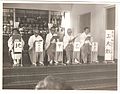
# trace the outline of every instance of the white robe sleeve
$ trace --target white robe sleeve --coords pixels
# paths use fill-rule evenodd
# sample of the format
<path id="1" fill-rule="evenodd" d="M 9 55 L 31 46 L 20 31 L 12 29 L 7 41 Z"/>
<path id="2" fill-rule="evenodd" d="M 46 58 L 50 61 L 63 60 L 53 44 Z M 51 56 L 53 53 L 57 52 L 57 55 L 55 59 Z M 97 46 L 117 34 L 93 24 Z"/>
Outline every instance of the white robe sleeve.
<path id="1" fill-rule="evenodd" d="M 68 44 L 69 40 L 67 36 L 64 36 L 63 40 L 64 50 Z"/>
<path id="2" fill-rule="evenodd" d="M 22 50 L 25 44 L 24 40 L 21 38 L 22 46 Z"/>
<path id="3" fill-rule="evenodd" d="M 31 35 L 28 41 L 29 49 L 32 49 L 33 47 L 34 41 L 32 36 Z"/>
<path id="4" fill-rule="evenodd" d="M 52 37 L 51 33 L 50 35 L 49 33 L 46 37 L 45 45 L 45 49 L 49 49 L 48 48 L 50 44 L 50 41 Z"/>
<path id="5" fill-rule="evenodd" d="M 81 34 L 79 32 L 79 34 L 75 40 L 75 42 L 80 42 L 80 38 Z"/>
<path id="6" fill-rule="evenodd" d="M 11 36 L 8 41 L 8 45 L 9 51 L 12 51 L 13 47 L 13 41 Z"/>
<path id="7" fill-rule="evenodd" d="M 82 47 L 84 45 L 86 37 L 86 34 L 84 33 L 82 33 L 80 37 L 80 47 Z"/>

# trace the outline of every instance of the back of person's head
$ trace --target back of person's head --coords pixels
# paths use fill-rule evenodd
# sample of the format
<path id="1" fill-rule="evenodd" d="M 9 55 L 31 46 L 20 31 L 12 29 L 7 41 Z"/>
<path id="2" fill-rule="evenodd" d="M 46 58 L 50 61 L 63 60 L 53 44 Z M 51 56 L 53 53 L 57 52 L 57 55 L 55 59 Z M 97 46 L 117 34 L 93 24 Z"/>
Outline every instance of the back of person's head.
<path id="1" fill-rule="evenodd" d="M 39 81 L 35 87 L 36 90 L 45 89 L 44 81 L 42 80 L 40 81 Z"/>
<path id="2" fill-rule="evenodd" d="M 65 80 L 59 77 L 53 76 L 47 76 L 47 78 L 46 76 L 42 82 L 41 81 L 37 84 L 36 88 L 37 87 L 36 89 L 41 89 L 54 90 L 72 90 L 74 89 L 70 86 L 66 84 Z"/>
<path id="3" fill-rule="evenodd" d="M 47 89 L 59 89 L 57 90 L 62 89 L 63 89 L 63 84 L 66 82 L 62 79 L 54 76 L 47 76 L 44 80 L 44 84 Z"/>

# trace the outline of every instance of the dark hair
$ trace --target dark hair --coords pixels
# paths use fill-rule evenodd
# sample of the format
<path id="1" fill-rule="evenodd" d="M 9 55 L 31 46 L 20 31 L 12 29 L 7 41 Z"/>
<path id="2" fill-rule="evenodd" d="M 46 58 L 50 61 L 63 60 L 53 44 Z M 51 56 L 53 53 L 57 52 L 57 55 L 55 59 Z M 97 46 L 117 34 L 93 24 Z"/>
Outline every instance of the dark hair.
<path id="1" fill-rule="evenodd" d="M 89 27 L 85 27 L 84 30 L 89 29 Z"/>
<path id="2" fill-rule="evenodd" d="M 13 28 L 12 30 L 12 34 L 15 29 L 19 35 L 20 33 L 18 29 L 18 28 Z"/>
<path id="3" fill-rule="evenodd" d="M 54 25 L 53 27 L 50 28 L 50 30 L 55 29 Z"/>
<path id="4" fill-rule="evenodd" d="M 65 31 L 65 27 L 64 29 L 62 26 L 61 31 Z"/>

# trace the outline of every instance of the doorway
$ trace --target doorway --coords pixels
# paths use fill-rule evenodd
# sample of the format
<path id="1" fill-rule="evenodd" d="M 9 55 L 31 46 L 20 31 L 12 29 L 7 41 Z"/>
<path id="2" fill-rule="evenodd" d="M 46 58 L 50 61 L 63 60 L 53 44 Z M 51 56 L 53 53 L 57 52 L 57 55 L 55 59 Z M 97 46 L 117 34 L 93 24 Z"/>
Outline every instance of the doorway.
<path id="1" fill-rule="evenodd" d="M 111 8 L 107 8 L 106 11 L 106 29 L 109 30 L 115 30 L 115 7 L 109 7 Z"/>

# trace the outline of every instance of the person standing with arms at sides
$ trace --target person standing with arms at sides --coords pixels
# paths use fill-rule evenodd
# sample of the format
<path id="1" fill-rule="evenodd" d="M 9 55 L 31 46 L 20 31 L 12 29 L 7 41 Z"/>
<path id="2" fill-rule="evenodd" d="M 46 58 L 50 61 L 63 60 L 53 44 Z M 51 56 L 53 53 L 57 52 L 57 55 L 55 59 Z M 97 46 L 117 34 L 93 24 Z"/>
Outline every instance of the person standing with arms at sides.
<path id="1" fill-rule="evenodd" d="M 49 64 L 53 65 L 55 62 L 56 64 L 55 59 L 56 48 L 57 36 L 58 38 L 56 31 L 54 27 L 51 27 L 50 31 L 49 32 L 46 37 L 45 47 L 46 51 L 47 51 Z"/>
<path id="2" fill-rule="evenodd" d="M 42 65 L 43 65 L 43 52 L 41 51 L 37 51 L 36 49 L 38 45 L 36 44 L 41 42 L 42 44 L 43 40 L 42 38 L 39 34 L 39 30 L 35 29 L 34 31 L 33 29 L 34 35 L 30 36 L 30 37 L 28 41 L 29 49 L 29 53 L 31 61 L 33 66 Z M 44 45 L 39 45 L 42 46 L 43 46 Z M 42 48 L 44 47 L 40 47 Z"/>
<path id="3" fill-rule="evenodd" d="M 24 42 L 20 34 L 18 29 L 17 28 L 13 28 L 11 37 L 10 37 L 8 41 L 9 53 L 10 53 L 13 60 L 13 67 L 18 66 L 22 66 L 22 63 L 19 63 L 23 61 L 21 60 L 22 58 L 22 51 L 24 46 Z"/>
<path id="4" fill-rule="evenodd" d="M 90 59 L 91 53 L 91 40 L 90 42 L 91 38 L 91 35 L 89 34 L 90 32 L 89 27 L 85 27 L 84 30 L 85 31 L 81 34 L 80 39 L 80 59 L 81 63 L 87 63 L 91 61 L 91 57 Z"/>
<path id="5" fill-rule="evenodd" d="M 74 62 L 72 63 L 77 64 L 81 64 L 80 59 L 80 39 L 81 33 L 78 33 L 76 38 L 74 42 L 75 43 L 74 46 L 74 50 L 73 54 Z M 75 49 L 76 46 L 78 50 Z"/>
<path id="6" fill-rule="evenodd" d="M 64 47 L 66 54 L 67 61 L 66 64 L 72 64 L 73 54 L 73 47 L 74 37 L 72 35 L 72 30 L 69 28 L 67 31 L 67 35 L 64 36 L 63 41 Z"/>
<path id="7" fill-rule="evenodd" d="M 57 63 L 56 61 L 56 65 L 62 65 L 60 64 L 64 65 L 63 60 L 63 39 L 65 32 L 64 31 L 65 29 L 61 27 L 60 29 L 59 27 L 59 31 L 57 33 L 58 37 L 56 45 L 56 58 L 55 56 Z"/>

